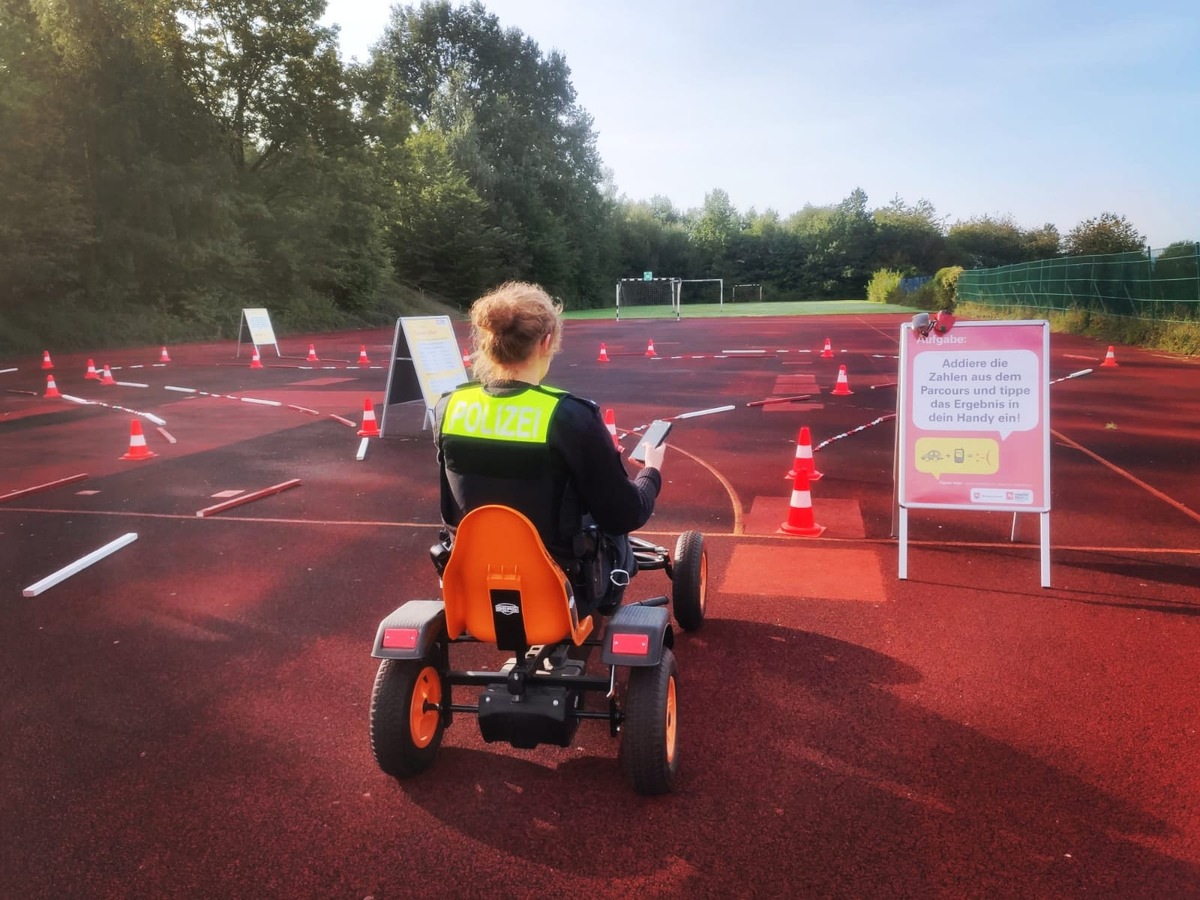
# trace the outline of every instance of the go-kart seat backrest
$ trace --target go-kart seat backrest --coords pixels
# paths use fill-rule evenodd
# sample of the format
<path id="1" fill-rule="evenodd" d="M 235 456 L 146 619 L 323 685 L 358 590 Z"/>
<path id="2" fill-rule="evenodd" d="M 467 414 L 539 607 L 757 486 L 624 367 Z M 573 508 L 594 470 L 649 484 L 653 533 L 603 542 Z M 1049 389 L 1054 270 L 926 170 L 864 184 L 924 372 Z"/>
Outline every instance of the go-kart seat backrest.
<path id="1" fill-rule="evenodd" d="M 548 553 L 533 523 L 521 513 L 506 506 L 488 505 L 471 510 L 459 524 L 448 563 L 441 579 L 448 635 L 452 640 L 466 633 L 477 640 L 495 643 L 502 649 L 522 652 L 530 646 L 556 643 L 569 638 L 576 645 L 581 645 L 593 628 L 590 615 L 580 622 L 568 581 L 562 569 Z"/>

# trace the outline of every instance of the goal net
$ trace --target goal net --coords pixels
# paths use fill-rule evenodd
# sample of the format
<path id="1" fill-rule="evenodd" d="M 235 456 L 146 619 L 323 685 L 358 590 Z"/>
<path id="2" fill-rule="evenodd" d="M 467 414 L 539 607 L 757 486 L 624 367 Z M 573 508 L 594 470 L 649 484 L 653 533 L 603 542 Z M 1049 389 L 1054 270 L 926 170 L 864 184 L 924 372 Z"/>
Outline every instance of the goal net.
<path id="1" fill-rule="evenodd" d="M 637 279 L 629 278 L 618 281 L 616 285 L 616 319 L 620 319 L 623 311 L 628 315 L 647 318 L 674 315 L 678 321 L 680 314 L 680 300 L 681 278 L 669 278 Z"/>
<path id="2" fill-rule="evenodd" d="M 681 287 L 680 306 L 695 306 L 704 305 L 723 306 L 724 300 L 724 280 L 720 278 L 702 278 L 698 279 L 683 279 Z"/>
<path id="3" fill-rule="evenodd" d="M 740 290 L 743 301 L 750 300 L 762 301 L 762 285 L 759 283 L 745 283 L 741 284 L 733 284 L 732 290 L 731 302 L 737 302 Z"/>

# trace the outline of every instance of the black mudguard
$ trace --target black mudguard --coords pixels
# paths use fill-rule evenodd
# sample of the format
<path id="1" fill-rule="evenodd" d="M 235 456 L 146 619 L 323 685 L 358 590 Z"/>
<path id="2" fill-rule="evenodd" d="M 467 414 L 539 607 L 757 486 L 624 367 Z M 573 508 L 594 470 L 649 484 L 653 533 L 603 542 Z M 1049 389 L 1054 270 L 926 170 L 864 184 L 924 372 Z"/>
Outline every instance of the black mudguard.
<path id="1" fill-rule="evenodd" d="M 445 614 L 443 600 L 409 600 L 393 611 L 380 623 L 371 655 L 376 658 L 387 659 L 420 659 L 425 657 L 429 649 L 445 632 Z M 417 631 L 416 641 L 412 647 L 384 646 L 385 638 L 389 629 L 413 629 Z"/>
<path id="2" fill-rule="evenodd" d="M 668 610 L 662 606 L 643 606 L 636 603 L 619 607 L 606 626 L 602 647 L 602 664 L 613 666 L 645 667 L 659 665 L 664 647 L 673 647 L 674 639 Z M 645 637 L 643 653 L 642 648 L 640 637 Z"/>

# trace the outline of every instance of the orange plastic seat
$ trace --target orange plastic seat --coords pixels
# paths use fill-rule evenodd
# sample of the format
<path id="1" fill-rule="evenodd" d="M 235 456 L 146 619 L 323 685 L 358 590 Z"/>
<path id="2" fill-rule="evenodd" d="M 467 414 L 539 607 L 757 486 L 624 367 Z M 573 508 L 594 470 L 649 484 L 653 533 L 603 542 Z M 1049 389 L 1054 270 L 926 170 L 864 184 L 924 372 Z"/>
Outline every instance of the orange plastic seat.
<path id="1" fill-rule="evenodd" d="M 567 576 L 547 551 L 533 523 L 520 512 L 501 505 L 482 506 L 465 515 L 457 530 L 452 551 L 441 580 L 448 636 L 453 640 L 463 634 L 513 650 L 570 640 L 578 647 L 590 635 L 593 625 L 591 615 L 580 621 Z"/>

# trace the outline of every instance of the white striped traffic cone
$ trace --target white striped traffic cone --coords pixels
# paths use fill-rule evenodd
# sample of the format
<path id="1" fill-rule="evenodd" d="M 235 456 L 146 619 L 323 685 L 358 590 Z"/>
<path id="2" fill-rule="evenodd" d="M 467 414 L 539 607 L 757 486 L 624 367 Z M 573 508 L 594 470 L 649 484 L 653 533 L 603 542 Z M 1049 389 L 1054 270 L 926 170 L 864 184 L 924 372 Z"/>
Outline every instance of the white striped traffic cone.
<path id="1" fill-rule="evenodd" d="M 1115 357 L 1114 349 L 1113 345 L 1109 345 L 1105 358 L 1100 367 L 1119 367 Z"/>
<path id="2" fill-rule="evenodd" d="M 85 375 L 85 380 L 100 380 L 100 376 L 95 367 L 94 360 L 89 358 L 88 363 L 87 371 Z"/>
<path id="3" fill-rule="evenodd" d="M 253 352 L 250 364 L 250 369 L 260 369 L 264 368 L 257 346 L 254 346 Z"/>
<path id="4" fill-rule="evenodd" d="M 825 340 L 824 347 L 820 355 L 823 358 L 833 358 L 834 355 L 831 346 L 831 339 L 827 337 Z"/>
<path id="5" fill-rule="evenodd" d="M 649 339 L 647 349 L 644 356 L 650 357 L 654 357 L 658 355 L 655 349 L 653 339 Z"/>
<path id="6" fill-rule="evenodd" d="M 148 449 L 139 419 L 131 420 L 130 443 L 128 451 L 119 459 L 128 460 L 143 460 L 158 456 Z"/>
<path id="7" fill-rule="evenodd" d="M 607 429 L 612 439 L 615 448 L 619 451 L 622 449 L 618 439 L 615 421 L 615 413 L 613 409 L 609 408 L 604 411 L 604 421 Z"/>
<path id="8" fill-rule="evenodd" d="M 808 477 L 806 472 L 798 470 L 794 479 L 787 520 L 781 524 L 778 532 L 796 536 L 815 537 L 824 533 L 825 527 L 815 523 Z"/>
<path id="9" fill-rule="evenodd" d="M 53 374 L 47 374 L 46 389 L 42 399 L 55 399 L 63 397 L 57 388 Z"/>
<path id="10" fill-rule="evenodd" d="M 792 469 L 784 476 L 790 480 L 794 480 L 797 472 L 802 470 L 807 473 L 809 482 L 818 481 L 824 474 L 816 470 L 811 442 L 809 426 L 802 426 L 799 431 Z"/>
<path id="11" fill-rule="evenodd" d="M 849 387 L 846 371 L 846 366 L 840 366 L 836 384 L 834 389 L 831 395 L 838 396 L 850 395 L 853 393 Z"/>
<path id="12" fill-rule="evenodd" d="M 369 398 L 364 398 L 363 405 L 363 420 L 362 427 L 358 432 L 358 436 L 363 437 L 379 437 L 381 433 L 379 431 L 372 403 Z"/>
<path id="13" fill-rule="evenodd" d="M 319 358 L 316 353 L 314 344 L 310 344 L 306 361 L 311 362 L 320 362 Z"/>
<path id="14" fill-rule="evenodd" d="M 367 366 L 371 365 L 370 361 L 368 357 L 365 345 L 360 345 L 360 351 L 357 362 L 357 366 Z"/>
<path id="15" fill-rule="evenodd" d="M 115 386 L 116 382 L 108 364 L 104 364 L 100 380 L 100 384 L 103 386 Z"/>

